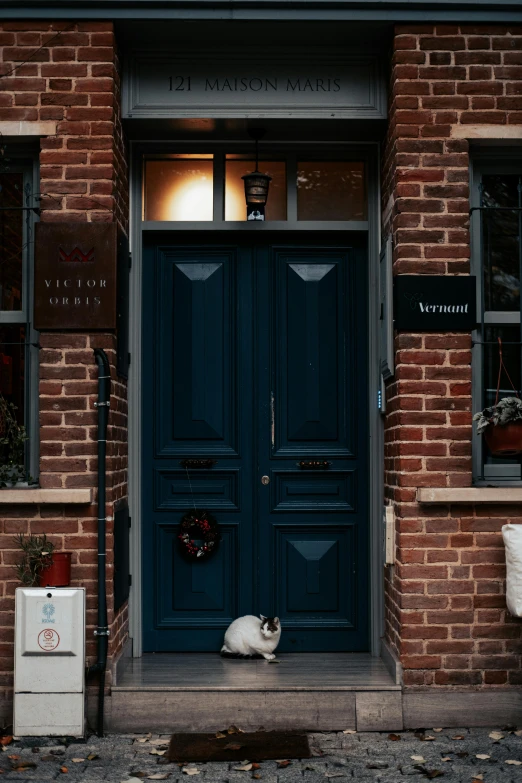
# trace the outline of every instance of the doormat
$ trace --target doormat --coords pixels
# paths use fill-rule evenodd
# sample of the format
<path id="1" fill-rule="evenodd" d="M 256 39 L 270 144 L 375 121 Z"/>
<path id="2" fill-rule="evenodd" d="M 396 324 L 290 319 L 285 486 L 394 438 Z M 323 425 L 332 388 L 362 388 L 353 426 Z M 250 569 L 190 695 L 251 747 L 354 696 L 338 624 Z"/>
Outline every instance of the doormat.
<path id="1" fill-rule="evenodd" d="M 260 761 L 272 759 L 295 759 L 310 758 L 311 754 L 306 734 L 293 732 L 271 731 L 260 731 L 249 733 L 241 733 L 233 735 L 217 736 L 222 733 L 213 734 L 191 733 L 177 733 L 172 735 L 167 755 L 170 761 L 178 762 L 235 761 L 241 761 L 247 759 L 251 761 Z"/>

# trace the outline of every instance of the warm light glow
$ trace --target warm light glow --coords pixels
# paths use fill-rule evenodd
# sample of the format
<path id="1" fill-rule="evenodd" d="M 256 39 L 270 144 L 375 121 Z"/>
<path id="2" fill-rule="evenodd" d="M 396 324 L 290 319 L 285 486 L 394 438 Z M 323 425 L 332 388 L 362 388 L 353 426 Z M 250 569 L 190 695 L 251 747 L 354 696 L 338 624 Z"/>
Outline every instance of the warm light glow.
<path id="1" fill-rule="evenodd" d="M 188 179 L 182 184 L 178 182 L 172 192 L 168 206 L 168 215 L 167 220 L 178 221 L 211 221 L 213 217 L 213 182 L 203 175 L 196 179 Z"/>
<path id="2" fill-rule="evenodd" d="M 175 158 L 177 159 L 154 160 L 146 162 L 145 189 L 145 209 L 144 219 L 154 221 L 213 221 L 213 159 Z"/>
<path id="3" fill-rule="evenodd" d="M 225 216 L 225 221 L 246 221 L 246 208 L 244 182 L 240 177 L 236 178 L 231 177 L 227 179 L 226 187 Z"/>

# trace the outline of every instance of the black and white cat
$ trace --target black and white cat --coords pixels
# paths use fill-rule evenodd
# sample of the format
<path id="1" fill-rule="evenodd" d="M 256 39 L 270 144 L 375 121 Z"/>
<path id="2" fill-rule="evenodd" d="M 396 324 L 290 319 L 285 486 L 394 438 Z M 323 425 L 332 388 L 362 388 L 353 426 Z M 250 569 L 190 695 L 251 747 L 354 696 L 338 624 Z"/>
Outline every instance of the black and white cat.
<path id="1" fill-rule="evenodd" d="M 273 660 L 276 656 L 272 653 L 277 647 L 281 634 L 281 625 L 278 617 L 270 618 L 260 615 L 260 618 L 252 615 L 246 615 L 233 621 L 225 633 L 224 642 L 221 652 L 222 657 L 262 657 L 268 660 Z"/>

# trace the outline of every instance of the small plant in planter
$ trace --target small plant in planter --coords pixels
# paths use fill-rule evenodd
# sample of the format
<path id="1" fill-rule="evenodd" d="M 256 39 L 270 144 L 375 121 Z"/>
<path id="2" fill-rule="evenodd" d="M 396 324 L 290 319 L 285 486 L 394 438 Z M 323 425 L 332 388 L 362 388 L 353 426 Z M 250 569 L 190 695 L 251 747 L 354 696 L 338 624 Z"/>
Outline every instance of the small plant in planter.
<path id="1" fill-rule="evenodd" d="M 38 536 L 19 534 L 15 539 L 15 543 L 22 551 L 22 557 L 16 566 L 16 570 L 19 578 L 23 585 L 28 586 L 39 586 L 42 572 L 51 565 L 54 548 L 54 544 L 47 540 L 46 535 Z"/>
<path id="2" fill-rule="evenodd" d="M 16 406 L 8 401 L 0 393 L 0 487 L 10 487 L 21 484 L 26 486 L 33 481 L 25 469 L 25 445 L 28 438 L 24 426 L 18 424 L 15 416 Z"/>
<path id="3" fill-rule="evenodd" d="M 477 433 L 484 435 L 488 447 L 494 456 L 514 456 L 522 453 L 522 401 L 517 397 L 506 397 L 499 400 L 492 406 L 484 409 L 473 417 L 477 424 Z"/>

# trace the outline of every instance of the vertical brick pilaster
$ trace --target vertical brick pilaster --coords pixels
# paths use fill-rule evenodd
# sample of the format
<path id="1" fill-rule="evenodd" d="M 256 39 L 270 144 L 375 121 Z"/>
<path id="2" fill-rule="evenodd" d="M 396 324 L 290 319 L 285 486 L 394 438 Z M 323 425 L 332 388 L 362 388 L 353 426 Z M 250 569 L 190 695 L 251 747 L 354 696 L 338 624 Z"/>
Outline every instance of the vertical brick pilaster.
<path id="1" fill-rule="evenodd" d="M 417 488 L 471 486 L 471 342 L 469 334 L 396 334 L 396 375 L 387 388 L 388 411 L 385 440 L 386 497 L 395 507 L 397 519 L 397 562 L 386 574 L 386 635 L 402 660 L 406 686 L 501 686 L 521 682 L 522 623 L 506 614 L 504 591 L 504 555 L 499 528 L 508 520 L 522 522 L 521 509 L 450 506 L 422 506 L 416 501 Z M 464 129 L 471 125 L 506 126 L 522 124 L 522 112 L 515 96 L 522 92 L 522 27 L 399 25 L 395 30 L 390 89 L 390 119 L 384 155 L 383 184 L 384 231 L 393 235 L 393 274 L 459 275 L 469 273 L 469 143 Z"/>

